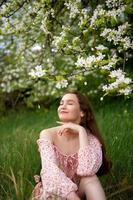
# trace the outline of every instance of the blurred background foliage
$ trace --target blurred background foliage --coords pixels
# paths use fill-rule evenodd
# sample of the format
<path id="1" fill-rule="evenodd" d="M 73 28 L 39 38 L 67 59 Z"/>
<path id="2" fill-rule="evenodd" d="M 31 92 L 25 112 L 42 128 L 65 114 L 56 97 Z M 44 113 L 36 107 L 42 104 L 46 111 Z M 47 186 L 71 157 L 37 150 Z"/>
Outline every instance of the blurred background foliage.
<path id="1" fill-rule="evenodd" d="M 133 14 L 133 5 L 132 0 L 95 0 L 39 0 L 35 1 L 27 0 L 14 0 L 10 1 L 2 0 L 0 3 L 0 114 L 1 118 L 0 123 L 0 138 L 1 142 L 0 161 L 0 200 L 28 200 L 35 185 L 33 177 L 35 173 L 39 173 L 41 165 L 36 143 L 40 130 L 56 125 L 57 116 L 56 111 L 60 97 L 65 90 L 76 89 L 85 94 L 89 97 L 92 103 L 100 129 L 105 140 L 108 154 L 113 163 L 112 171 L 107 175 L 101 178 L 108 199 L 113 200 L 133 200 L 133 184 L 132 179 L 133 175 L 132 162 L 133 164 L 132 147 L 133 121 L 132 87 L 133 70 L 132 72 L 133 55 L 133 25 L 132 20 Z"/>
<path id="2" fill-rule="evenodd" d="M 49 103 L 60 95 L 65 89 L 78 89 L 91 96 L 101 99 L 106 96 L 119 96 L 132 97 L 132 63 L 133 59 L 132 54 L 133 45 L 132 38 L 132 1 L 128 0 L 110 1 L 111 0 L 104 1 L 100 0 L 96 1 L 77 0 L 75 1 L 71 0 L 67 1 L 49 0 L 30 1 L 21 0 L 17 1 L 1 1 L 0 6 L 1 10 L 0 15 L 0 78 L 0 109 L 3 110 L 10 107 L 15 107 L 20 104 L 32 107 L 40 102 L 47 102 L 50 97 Z"/>

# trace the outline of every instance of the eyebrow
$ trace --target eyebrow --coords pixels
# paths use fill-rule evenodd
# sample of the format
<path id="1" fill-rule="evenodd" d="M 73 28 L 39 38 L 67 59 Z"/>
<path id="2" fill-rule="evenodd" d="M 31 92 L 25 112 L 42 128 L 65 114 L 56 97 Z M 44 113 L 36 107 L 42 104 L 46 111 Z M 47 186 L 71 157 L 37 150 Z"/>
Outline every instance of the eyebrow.
<path id="1" fill-rule="evenodd" d="M 69 100 L 65 100 L 68 102 L 76 102 L 72 99 L 67 99 Z M 59 101 L 62 102 L 64 102 L 64 100 Z"/>

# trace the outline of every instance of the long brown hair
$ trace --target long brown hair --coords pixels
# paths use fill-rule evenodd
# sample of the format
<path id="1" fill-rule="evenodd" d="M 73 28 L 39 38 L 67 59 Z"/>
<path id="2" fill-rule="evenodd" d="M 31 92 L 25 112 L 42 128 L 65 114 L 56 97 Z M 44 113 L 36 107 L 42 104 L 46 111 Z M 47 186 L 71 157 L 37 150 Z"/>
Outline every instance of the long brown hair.
<path id="1" fill-rule="evenodd" d="M 110 162 L 107 158 L 105 145 L 96 121 L 95 116 L 93 111 L 92 106 L 87 97 L 79 92 L 77 91 L 69 91 L 64 94 L 66 94 L 70 93 L 71 94 L 75 94 L 77 97 L 80 105 L 80 109 L 83 111 L 84 115 L 81 120 L 80 125 L 84 127 L 84 128 L 88 130 L 98 139 L 102 146 L 103 161 L 101 166 L 97 173 L 98 176 L 101 176 L 108 173 L 112 165 L 111 160 Z"/>

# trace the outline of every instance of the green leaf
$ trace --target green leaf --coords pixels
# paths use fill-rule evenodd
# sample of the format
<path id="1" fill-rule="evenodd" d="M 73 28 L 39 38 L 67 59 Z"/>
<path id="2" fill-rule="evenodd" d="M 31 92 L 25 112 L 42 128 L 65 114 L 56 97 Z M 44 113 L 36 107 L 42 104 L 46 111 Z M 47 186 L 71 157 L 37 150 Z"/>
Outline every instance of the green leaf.
<path id="1" fill-rule="evenodd" d="M 57 79 L 55 80 L 60 81 L 65 79 L 64 76 L 60 75 L 59 75 L 54 77 Z"/>

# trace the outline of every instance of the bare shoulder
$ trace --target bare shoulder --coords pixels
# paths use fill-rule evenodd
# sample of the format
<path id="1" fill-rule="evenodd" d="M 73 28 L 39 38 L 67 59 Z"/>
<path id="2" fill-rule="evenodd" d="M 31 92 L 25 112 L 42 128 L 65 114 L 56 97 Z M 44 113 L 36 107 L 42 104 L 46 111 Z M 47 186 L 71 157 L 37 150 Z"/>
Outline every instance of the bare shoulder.
<path id="1" fill-rule="evenodd" d="M 56 126 L 58 127 L 54 127 L 42 130 L 40 133 L 40 139 L 44 139 L 42 138 L 46 139 L 51 140 L 49 141 L 53 142 L 55 138 L 60 127 L 61 126 Z"/>

